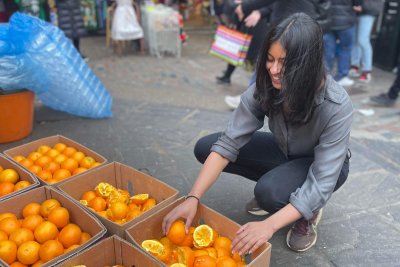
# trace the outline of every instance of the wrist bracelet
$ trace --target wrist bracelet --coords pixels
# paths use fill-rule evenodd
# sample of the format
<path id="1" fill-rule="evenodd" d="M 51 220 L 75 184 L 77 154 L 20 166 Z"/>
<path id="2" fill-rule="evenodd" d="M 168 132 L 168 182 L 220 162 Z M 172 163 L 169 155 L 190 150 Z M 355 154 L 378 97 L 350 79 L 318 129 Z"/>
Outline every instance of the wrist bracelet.
<path id="1" fill-rule="evenodd" d="M 198 202 L 200 202 L 200 199 L 197 197 L 193 195 L 187 195 L 186 197 L 185 195 L 185 200 L 187 200 L 189 198 L 193 198 L 197 199 Z"/>

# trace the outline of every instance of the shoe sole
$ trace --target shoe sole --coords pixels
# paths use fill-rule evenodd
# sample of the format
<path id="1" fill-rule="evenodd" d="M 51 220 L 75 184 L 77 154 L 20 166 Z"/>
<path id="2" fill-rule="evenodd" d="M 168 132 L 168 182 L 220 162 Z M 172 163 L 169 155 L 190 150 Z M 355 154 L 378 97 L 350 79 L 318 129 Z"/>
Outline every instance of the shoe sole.
<path id="1" fill-rule="evenodd" d="M 258 216 L 264 216 L 269 214 L 267 211 L 263 210 L 254 211 L 250 211 L 248 210 L 247 212 L 253 215 Z"/>
<path id="2" fill-rule="evenodd" d="M 308 250 L 314 246 L 315 245 L 318 238 L 318 234 L 316 231 L 316 237 L 314 241 L 307 247 L 301 250 L 292 248 L 289 244 L 289 238 L 292 231 L 292 229 L 290 229 L 287 235 L 286 240 L 287 246 L 292 250 L 298 252 L 303 252 Z M 318 217 L 316 219 L 316 225 L 318 226 L 319 223 L 322 217 L 322 208 L 320 213 L 319 211 Z"/>

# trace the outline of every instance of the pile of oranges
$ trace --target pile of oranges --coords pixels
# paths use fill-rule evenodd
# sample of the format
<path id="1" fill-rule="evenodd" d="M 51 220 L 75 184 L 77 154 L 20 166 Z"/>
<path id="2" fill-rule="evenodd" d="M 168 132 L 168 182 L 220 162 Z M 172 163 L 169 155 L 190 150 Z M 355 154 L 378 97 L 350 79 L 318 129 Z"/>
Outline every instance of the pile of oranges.
<path id="1" fill-rule="evenodd" d="M 80 199 L 80 203 L 90 208 L 101 216 L 110 220 L 118 224 L 122 224 L 139 216 L 156 205 L 156 200 L 149 197 L 149 194 L 137 194 L 131 197 L 128 191 L 121 189 L 119 189 L 108 183 L 102 182 L 97 185 L 93 190 L 83 193 Z"/>
<path id="2" fill-rule="evenodd" d="M 11 168 L 5 169 L 1 166 L 0 167 L 0 197 L 27 187 L 31 185 L 30 181 L 22 180 L 20 182 L 20 178 L 18 172 Z"/>
<path id="3" fill-rule="evenodd" d="M 189 233 L 186 234 L 184 221 L 178 220 L 173 223 L 167 235 L 158 240 L 146 240 L 142 242 L 142 247 L 147 251 L 169 266 L 172 267 L 232 267 L 247 266 L 238 253 L 232 254 L 231 249 L 231 240 L 223 236 L 219 236 L 215 229 L 205 224 L 200 225 L 196 227 L 190 227 Z"/>
<path id="4" fill-rule="evenodd" d="M 0 214 L 0 258 L 11 266 L 29 266 L 34 267 L 39 266 L 50 260 L 78 247 L 91 238 L 90 234 L 83 232 L 79 226 L 70 222 L 70 218 L 69 211 L 61 205 L 59 201 L 55 199 L 47 199 L 40 204 L 35 202 L 30 203 L 25 206 L 22 211 L 22 218 L 18 218 L 14 213 L 8 212 Z"/>
<path id="5" fill-rule="evenodd" d="M 31 152 L 27 157 L 20 155 L 13 157 L 13 159 L 43 180 L 50 184 L 56 183 L 69 177 L 85 171 L 101 164 L 92 157 L 87 156 L 81 151 L 79 151 L 75 148 L 62 143 L 57 143 L 52 147 L 45 145 L 39 146 L 36 151 Z"/>

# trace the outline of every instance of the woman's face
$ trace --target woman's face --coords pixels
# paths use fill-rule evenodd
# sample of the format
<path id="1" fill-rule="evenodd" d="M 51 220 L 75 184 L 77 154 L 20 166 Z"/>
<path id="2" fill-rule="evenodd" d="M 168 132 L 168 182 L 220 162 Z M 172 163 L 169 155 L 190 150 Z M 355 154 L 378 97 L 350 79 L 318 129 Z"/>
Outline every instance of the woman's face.
<path id="1" fill-rule="evenodd" d="M 268 55 L 266 64 L 266 68 L 270 76 L 272 83 L 273 87 L 277 89 L 282 89 L 281 78 L 283 73 L 282 68 L 285 60 L 286 54 L 286 52 L 279 42 L 273 42 L 268 52 Z"/>

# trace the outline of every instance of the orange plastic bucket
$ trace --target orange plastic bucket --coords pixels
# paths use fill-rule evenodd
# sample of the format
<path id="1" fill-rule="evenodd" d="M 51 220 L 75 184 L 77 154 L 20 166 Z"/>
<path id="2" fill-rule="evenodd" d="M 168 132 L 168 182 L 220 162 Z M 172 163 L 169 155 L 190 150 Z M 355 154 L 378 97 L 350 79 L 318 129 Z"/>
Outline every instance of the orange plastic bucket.
<path id="1" fill-rule="evenodd" d="M 15 90 L 5 91 L 0 90 L 0 143 L 5 143 L 15 141 L 23 138 L 29 135 L 32 131 L 33 124 L 34 102 L 34 93 L 28 90 L 23 89 L 19 90 Z"/>

